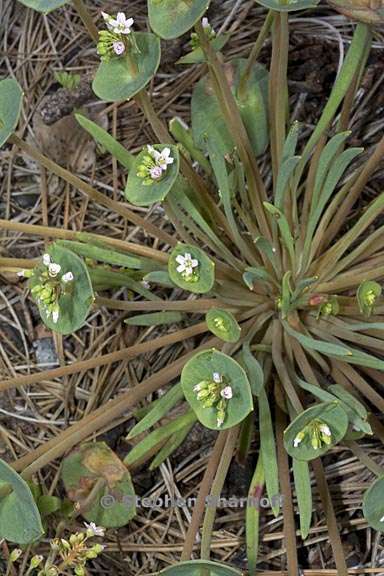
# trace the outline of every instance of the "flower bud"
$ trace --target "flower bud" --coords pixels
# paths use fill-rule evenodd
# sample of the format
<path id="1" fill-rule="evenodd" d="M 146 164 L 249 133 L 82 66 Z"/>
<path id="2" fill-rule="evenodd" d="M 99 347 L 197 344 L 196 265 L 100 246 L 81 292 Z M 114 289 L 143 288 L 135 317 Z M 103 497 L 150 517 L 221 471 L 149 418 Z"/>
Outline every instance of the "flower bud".
<path id="1" fill-rule="evenodd" d="M 384 23 L 384 0 L 328 0 L 328 3 L 335 9 L 346 16 L 355 20 L 369 24 L 375 25 Z"/>

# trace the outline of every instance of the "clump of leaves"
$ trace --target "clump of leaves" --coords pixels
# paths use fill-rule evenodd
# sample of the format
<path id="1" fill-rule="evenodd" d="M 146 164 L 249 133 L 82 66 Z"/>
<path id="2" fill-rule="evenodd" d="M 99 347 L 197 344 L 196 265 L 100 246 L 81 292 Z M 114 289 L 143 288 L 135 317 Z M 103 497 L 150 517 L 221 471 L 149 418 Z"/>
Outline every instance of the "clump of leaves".
<path id="1" fill-rule="evenodd" d="M 316 6 L 315 0 L 259 0 L 270 11 L 248 59 L 223 62 L 223 55 L 217 53 L 225 44 L 202 19 L 210 0 L 148 0 L 149 20 L 153 33 L 135 31 L 134 21 L 123 14 L 104 15 L 98 50 L 102 60 L 93 80 L 94 93 L 105 101 L 119 101 L 134 98 L 151 124 L 156 140 L 135 157 L 101 128 L 80 114 L 77 120 L 128 172 L 126 199 L 135 206 L 146 206 L 160 201 L 175 234 L 157 228 L 133 209 L 110 199 L 41 154 L 14 134 L 22 91 L 12 79 L 0 83 L 1 138 L 14 144 L 98 203 L 104 204 L 147 232 L 157 242 L 151 247 L 80 232 L 71 234 L 71 240 L 57 240 L 47 252 L 64 273 L 73 273 L 70 297 L 61 277 L 31 262 L 30 287 L 46 326 L 67 334 L 81 326 L 92 303 L 135 313 L 128 322 L 146 326 L 181 321 L 187 326 L 159 338 L 92 360 L 92 368 L 131 357 L 197 335 L 207 334 L 193 352 L 186 354 L 15 463 L 17 470 L 36 470 L 52 459 L 125 414 L 149 394 L 174 381 L 165 395 L 152 402 L 128 437 L 146 433 L 124 460 L 129 467 L 155 456 L 150 467 L 157 467 L 181 444 L 196 421 L 219 432 L 209 466 L 217 471 L 203 483 L 200 497 L 219 495 L 234 451 L 245 457 L 257 426 L 260 452 L 249 494 L 261 494 L 264 488 L 273 503 L 280 493 L 288 504 L 283 508 L 288 570 L 291 575 L 298 572 L 295 520 L 291 515 L 291 466 L 298 504 L 301 537 L 308 537 L 312 513 L 311 472 L 313 468 L 327 523 L 338 574 L 348 573 L 320 458 L 337 444 L 348 448 L 379 477 L 365 495 L 364 512 L 367 522 L 380 531 L 384 529 L 384 512 L 380 499 L 383 472 L 356 442 L 374 429 L 380 441 L 384 439 L 377 412 L 384 411 L 384 399 L 377 390 L 382 385 L 384 328 L 381 282 L 384 276 L 384 257 L 381 226 L 373 233 L 370 227 L 384 210 L 384 194 L 379 194 L 346 230 L 344 223 L 383 156 L 383 139 L 368 160 L 362 161 L 362 149 L 348 146 L 351 105 L 363 72 L 372 37 L 370 24 L 359 23 L 326 105 L 308 141 L 302 142 L 299 123 L 289 121 L 287 70 L 290 12 Z M 145 88 L 156 73 L 160 59 L 160 38 L 176 38 L 193 27 L 193 53 L 181 63 L 206 62 L 209 73 L 194 86 L 191 104 L 191 129 L 175 118 L 168 128 L 157 115 Z M 207 573 L 217 576 L 236 574 L 234 569 L 209 562 L 214 514 L 211 507 L 204 514 L 200 562 L 182 564 L 164 571 L 174 575 Z M 84 462 L 86 447 L 65 460 L 62 474 L 68 490 L 75 490 L 84 477 L 101 489 L 112 479 Z M 249 506 L 246 527 L 249 573 L 256 573 L 259 509 Z M 1 227 L 62 239 L 60 230 L 1 221 Z M 182 560 L 190 558 L 202 510 L 197 506 L 185 543 Z M 273 40 L 270 71 L 257 62 L 260 46 L 270 33 Z M 125 286 L 133 296 L 134 303 L 100 297 L 100 291 Z M 257 156 L 269 146 L 272 181 L 262 179 Z M 3 388 L 31 384 L 46 377 L 45 373 L 3 381 Z M 177 404 L 184 404 L 183 413 L 158 429 L 156 425 Z M 150 287 L 157 284 L 177 293 L 180 299 L 160 299 Z M 50 377 L 84 370 L 83 362 L 48 372 Z M 93 39 L 94 25 L 83 4 L 80 13 Z M 102 512 L 92 510 L 90 519 Z"/>

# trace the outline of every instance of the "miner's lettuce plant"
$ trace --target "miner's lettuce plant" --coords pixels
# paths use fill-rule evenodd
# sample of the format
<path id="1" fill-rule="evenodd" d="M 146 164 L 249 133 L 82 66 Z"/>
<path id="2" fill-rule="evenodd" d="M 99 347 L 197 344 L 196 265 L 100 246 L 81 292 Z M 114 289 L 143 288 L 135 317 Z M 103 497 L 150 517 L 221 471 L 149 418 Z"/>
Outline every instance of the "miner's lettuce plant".
<path id="1" fill-rule="evenodd" d="M 13 269 L 28 277 L 28 287 L 46 326 L 65 335 L 80 329 L 92 307 L 105 306 L 128 313 L 127 324 L 148 327 L 183 322 L 183 328 L 128 348 L 45 372 L 3 380 L 0 387 L 5 390 L 131 358 L 198 335 L 194 349 L 12 464 L 27 477 L 118 418 L 134 411 L 138 422 L 127 438 L 135 444 L 122 464 L 106 445 L 84 445 L 64 460 L 62 475 L 68 493 L 75 496 L 85 477 L 93 495 L 103 496 L 112 480 L 120 494 L 134 494 L 128 471 L 153 457 L 150 468 L 158 467 L 183 442 L 196 422 L 219 433 L 197 498 L 200 505 L 207 495 L 219 496 L 233 455 L 244 461 L 256 436 L 258 457 L 249 493 L 260 497 L 265 488 L 277 516 L 282 494 L 288 573 L 298 574 L 295 520 L 292 511 L 291 478 L 295 485 L 301 538 L 308 537 L 313 509 L 311 475 L 313 470 L 325 514 L 338 575 L 347 575 L 346 563 L 320 458 L 337 445 L 349 450 L 378 477 L 365 494 L 363 513 L 369 525 L 384 532 L 383 471 L 357 443 L 360 438 L 374 434 L 383 442 L 384 436 L 377 412 L 384 411 L 384 399 L 378 391 L 383 383 L 384 311 L 382 293 L 384 258 L 381 224 L 373 233 L 371 226 L 384 211 L 384 194 L 379 194 L 346 228 L 345 221 L 381 160 L 384 150 L 383 138 L 367 160 L 361 148 L 349 147 L 349 118 L 370 49 L 373 23 L 381 17 L 381 9 L 369 9 L 375 17 L 358 22 L 342 67 L 320 117 L 309 138 L 304 140 L 300 125 L 289 119 L 287 69 L 290 12 L 316 7 L 315 0 L 259 0 L 269 11 L 249 57 L 227 61 L 221 51 L 227 39 L 214 31 L 205 17 L 210 0 L 148 0 L 150 32 L 139 32 L 131 14 L 101 14 L 99 32 L 82 2 L 74 2 L 101 59 L 92 84 L 96 96 L 110 103 L 135 98 L 153 129 L 154 140 L 136 156 L 79 111 L 75 116 L 82 127 L 117 160 L 127 175 L 124 203 L 115 201 L 47 158 L 15 133 L 23 93 L 14 79 L 0 81 L 0 140 L 14 145 L 98 203 L 121 215 L 157 241 L 152 247 L 105 236 L 2 221 L 0 227 L 54 239 L 44 255 L 23 271 L 15 259 Z M 191 50 L 179 64 L 203 63 L 205 73 L 192 91 L 190 128 L 176 117 L 167 126 L 156 113 L 147 88 L 160 64 L 160 41 L 178 37 L 192 31 Z M 218 576 L 237 574 L 237 570 L 209 561 L 215 510 L 206 509 L 203 522 L 200 561 L 189 561 L 204 508 L 197 505 L 187 534 L 180 564 L 164 571 L 164 575 L 207 574 Z M 135 513 L 134 509 L 102 511 L 92 498 L 82 512 L 85 517 L 111 527 L 125 525 Z M 260 510 L 249 505 L 245 516 L 249 574 L 256 572 Z M 159 202 L 174 230 L 159 228 L 139 215 L 134 206 L 149 206 Z M 269 34 L 273 40 L 270 70 L 258 63 L 259 51 Z M 107 297 L 102 292 L 126 286 L 132 298 L 128 302 Z M 144 409 L 138 403 L 167 384 L 169 390 Z M 260 173 L 259 156 L 267 151 L 272 179 Z M 26 3 L 44 11 L 57 7 L 57 2 L 31 2 Z M 350 15 L 359 17 L 359 2 L 347 2 Z M 160 427 L 155 426 L 178 405 L 177 415 Z M 159 298 L 157 287 L 176 298 Z M 107 477 L 112 461 L 115 478 Z"/>

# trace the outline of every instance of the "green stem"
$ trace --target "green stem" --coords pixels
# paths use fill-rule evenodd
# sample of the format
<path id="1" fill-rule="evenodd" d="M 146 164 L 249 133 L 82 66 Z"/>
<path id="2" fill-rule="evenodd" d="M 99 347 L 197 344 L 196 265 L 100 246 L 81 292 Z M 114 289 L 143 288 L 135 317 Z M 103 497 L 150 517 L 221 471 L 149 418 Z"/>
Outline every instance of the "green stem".
<path id="1" fill-rule="evenodd" d="M 73 4 L 89 35 L 92 39 L 94 41 L 97 43 L 98 39 L 98 30 L 89 11 L 82 0 L 72 0 Z"/>
<path id="2" fill-rule="evenodd" d="M 256 467 L 249 489 L 248 496 L 248 500 L 246 512 L 246 541 L 247 553 L 249 576 L 255 576 L 257 562 L 259 542 L 260 501 L 263 491 L 265 480 L 264 468 L 261 454 L 259 454 Z"/>
<path id="3" fill-rule="evenodd" d="M 239 432 L 239 425 L 230 429 L 227 433 L 227 438 L 220 462 L 217 469 L 215 478 L 213 482 L 209 496 L 212 500 L 208 502 L 203 524 L 202 532 L 201 551 L 201 559 L 209 561 L 211 544 L 212 533 L 216 512 L 216 501 L 220 496 L 225 480 L 233 456 Z"/>

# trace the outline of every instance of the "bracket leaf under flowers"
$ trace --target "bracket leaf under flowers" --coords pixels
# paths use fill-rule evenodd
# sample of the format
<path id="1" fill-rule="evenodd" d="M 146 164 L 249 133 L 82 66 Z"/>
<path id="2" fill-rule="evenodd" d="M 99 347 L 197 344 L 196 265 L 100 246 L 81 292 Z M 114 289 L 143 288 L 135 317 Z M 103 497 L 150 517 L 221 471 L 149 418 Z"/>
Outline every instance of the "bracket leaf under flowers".
<path id="1" fill-rule="evenodd" d="M 213 287 L 215 279 L 215 265 L 201 249 L 193 245 L 179 243 L 171 252 L 168 263 L 168 271 L 170 279 L 174 284 L 187 291 L 195 293 L 208 293 Z M 180 263 L 178 257 L 183 257 L 188 254 L 197 261 L 198 265 L 195 270 L 195 277 L 192 279 L 186 279 L 178 270 Z"/>
<path id="2" fill-rule="evenodd" d="M 179 172 L 179 163 L 180 165 L 179 152 L 177 146 L 171 145 L 154 145 L 153 148 L 160 152 L 166 148 L 170 148 L 171 152 L 171 156 L 174 160 L 172 164 L 169 164 L 161 179 L 157 180 L 153 180 L 153 184 L 144 184 L 144 179 L 136 174 L 144 158 L 149 155 L 146 146 L 136 158 L 133 166 L 130 170 L 125 191 L 125 196 L 128 201 L 137 206 L 148 206 L 154 203 L 164 200 L 168 193 L 174 185 Z"/>
<path id="3" fill-rule="evenodd" d="M 198 20 L 202 17 L 209 6 L 211 0 L 148 0 L 148 12 L 150 25 L 153 31 L 159 36 L 164 39 L 174 39 L 184 34 L 195 25 Z"/>
<path id="4" fill-rule="evenodd" d="M 126 56 L 116 57 L 107 62 L 101 62 L 95 76 L 92 86 L 95 93 L 102 100 L 115 102 L 132 98 L 136 94 L 145 87 L 155 74 L 160 63 L 161 52 L 160 45 L 160 40 L 154 34 L 139 32 L 130 32 L 134 37 L 137 46 L 140 52 L 134 55 L 138 70 L 136 74 L 133 74 Z"/>
<path id="5" fill-rule="evenodd" d="M 93 501 L 82 513 L 86 520 L 107 528 L 118 528 L 126 525 L 136 514 L 135 497 L 134 489 L 129 471 L 123 463 L 111 449 L 103 442 L 84 444 L 64 459 L 62 469 L 62 477 L 65 488 L 70 499 L 81 504 L 87 497 L 98 482 L 100 483 L 100 488 Z"/>
<path id="6" fill-rule="evenodd" d="M 274 10 L 280 12 L 290 12 L 302 10 L 316 7 L 319 3 L 320 0 L 288 0 L 288 2 L 283 2 L 279 0 L 256 0 L 257 3 L 265 7 L 265 8 Z"/>
<path id="7" fill-rule="evenodd" d="M 46 14 L 62 6 L 68 2 L 68 0 L 19 0 L 22 4 L 39 12 Z"/>
<path id="8" fill-rule="evenodd" d="M 12 78 L 7 78 L 0 81 L 0 147 L 5 143 L 15 130 L 19 119 L 21 108 L 23 92 L 20 86 L 16 80 Z"/>
<path id="9" fill-rule="evenodd" d="M 320 403 L 304 411 L 294 419 L 285 431 L 284 436 L 284 446 L 289 455 L 299 460 L 309 461 L 325 454 L 330 448 L 334 446 L 343 439 L 347 431 L 349 422 L 347 414 L 338 401 Z M 311 444 L 310 439 L 307 434 L 297 447 L 295 444 L 295 440 L 300 432 L 309 424 L 317 419 L 327 425 L 331 433 L 329 444 L 325 444 L 315 449 Z"/>
<path id="10" fill-rule="evenodd" d="M 185 364 L 181 376 L 181 382 L 185 398 L 202 424 L 208 428 L 215 430 L 223 430 L 234 426 L 242 421 L 253 410 L 253 402 L 250 384 L 245 371 L 235 360 L 225 354 L 214 349 L 198 353 Z M 222 376 L 224 385 L 232 387 L 232 398 L 227 402 L 224 422 L 221 426 L 217 426 L 217 411 L 215 407 L 206 408 L 198 398 L 195 389 L 196 385 L 204 381 L 210 380 L 215 372 Z"/>
<path id="11" fill-rule="evenodd" d="M 58 301 L 59 307 L 59 313 L 58 322 L 54 322 L 51 315 L 47 315 L 44 305 L 39 305 L 39 311 L 42 319 L 46 326 L 52 330 L 64 334 L 69 334 L 81 328 L 86 319 L 94 300 L 94 294 L 90 277 L 87 268 L 82 259 L 71 251 L 57 244 L 53 244 L 46 250 L 53 262 L 59 264 L 61 268 L 61 274 L 72 273 L 74 278 L 71 288 L 69 292 L 60 296 Z M 29 281 L 29 285 L 32 289 L 38 282 L 38 278 L 34 275 Z"/>
<path id="12" fill-rule="evenodd" d="M 384 533 L 384 500 L 383 496 L 384 492 L 384 476 L 377 478 L 364 494 L 363 503 L 363 514 L 369 525 L 376 530 Z"/>
<path id="13" fill-rule="evenodd" d="M 241 329 L 234 316 L 229 312 L 221 309 L 213 308 L 208 311 L 206 315 L 206 320 L 209 330 L 217 337 L 226 342 L 236 342 L 240 339 Z"/>
<path id="14" fill-rule="evenodd" d="M 182 562 L 174 566 L 168 567 L 160 572 L 160 576 L 164 575 L 165 576 L 241 576 L 242 572 L 232 567 L 218 563 L 205 560 L 194 560 L 190 561 Z"/>

